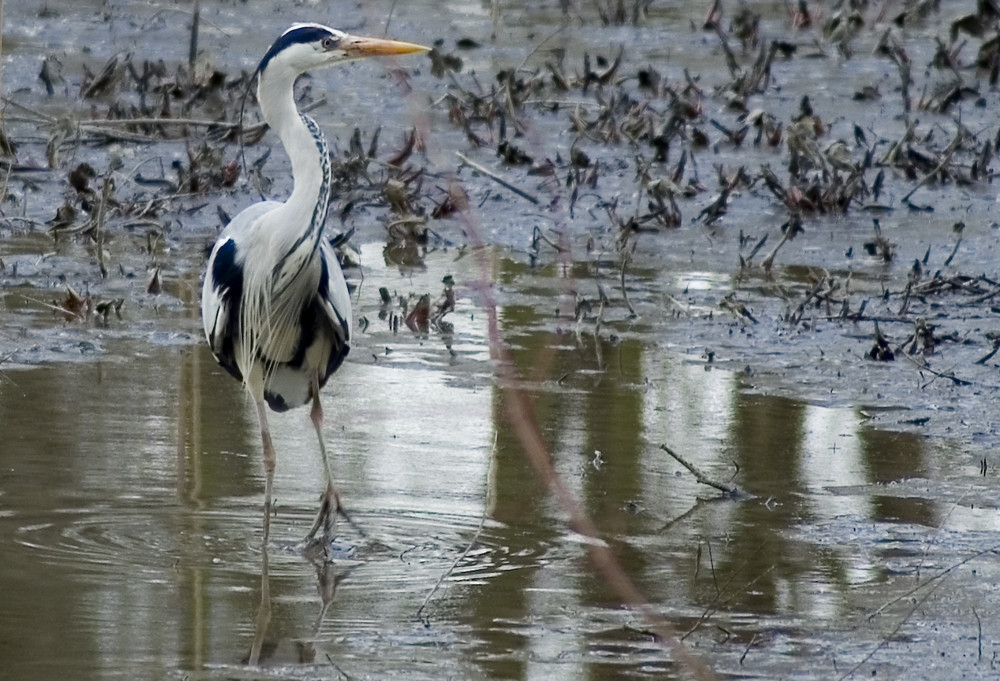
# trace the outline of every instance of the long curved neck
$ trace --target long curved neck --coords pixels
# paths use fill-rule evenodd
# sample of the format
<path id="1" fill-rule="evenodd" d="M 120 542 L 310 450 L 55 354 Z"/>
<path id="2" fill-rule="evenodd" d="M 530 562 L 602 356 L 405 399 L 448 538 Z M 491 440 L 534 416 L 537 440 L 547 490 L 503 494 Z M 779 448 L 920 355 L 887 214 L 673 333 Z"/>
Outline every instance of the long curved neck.
<path id="1" fill-rule="evenodd" d="M 294 182 L 293 191 L 280 210 L 286 213 L 282 221 L 285 225 L 295 225 L 297 229 L 284 232 L 292 240 L 291 251 L 307 245 L 314 252 L 321 240 L 328 208 L 332 174 L 328 147 L 325 137 L 317 124 L 311 119 L 299 113 L 296 107 L 293 94 L 294 81 L 298 74 L 281 69 L 266 69 L 259 77 L 258 98 L 264 118 L 280 138 L 291 162 Z"/>

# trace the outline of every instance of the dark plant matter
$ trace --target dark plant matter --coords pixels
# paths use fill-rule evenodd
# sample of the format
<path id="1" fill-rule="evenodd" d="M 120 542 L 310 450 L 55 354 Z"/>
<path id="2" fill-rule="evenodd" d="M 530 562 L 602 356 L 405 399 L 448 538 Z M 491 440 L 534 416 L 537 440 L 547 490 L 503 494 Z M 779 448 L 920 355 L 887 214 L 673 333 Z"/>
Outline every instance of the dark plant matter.
<path id="1" fill-rule="evenodd" d="M 571 259 L 589 270 L 572 284 L 581 300 L 601 302 L 601 320 L 617 333 L 642 332 L 693 348 L 711 336 L 713 360 L 804 385 L 804 395 L 825 383 L 857 400 L 858 381 L 836 383 L 835 373 L 850 368 L 879 380 L 865 360 L 903 359 L 915 371 L 992 391 L 993 305 L 1000 286 L 988 268 L 995 235 L 991 186 L 1000 131 L 990 114 L 1000 51 L 991 2 L 969 6 L 969 13 L 950 17 L 921 2 L 896 9 L 841 2 L 832 7 L 788 4 L 787 13 L 763 16 L 750 4 L 729 10 L 719 3 L 687 26 L 674 53 L 620 45 L 596 53 L 578 49 L 564 36 L 573 22 L 619 28 L 610 38 L 633 32 L 652 39 L 661 20 L 647 3 L 600 5 L 567 11 L 552 33 L 538 36 L 519 62 L 483 72 L 477 60 L 488 48 L 473 40 L 441 40 L 421 80 L 435 125 L 413 119 L 392 135 L 373 125 L 345 129 L 334 152 L 336 231 L 358 230 L 354 241 L 385 238 L 387 256 L 405 267 L 419 266 L 425 249 L 469 244 L 460 215 L 471 213 L 486 239 L 537 265 Z M 135 50 L 114 52 L 104 59 L 88 50 L 70 65 L 59 48 L 8 67 L 4 125 L 4 284 L 44 289 L 65 281 L 62 294 L 18 296 L 85 322 L 110 325 L 127 334 L 128 322 L 110 323 L 131 307 L 142 307 L 198 260 L 197 241 L 208 238 L 249 196 L 280 192 L 287 181 L 255 113 L 249 70 L 225 67 L 202 37 L 201 58 L 193 63 Z M 758 364 L 758 345 L 783 345 L 799 367 L 794 371 Z M 659 278 L 653 295 L 630 282 L 629 268 L 656 268 L 675 276 L 674 286 Z M 306 80 L 299 106 L 313 112 L 331 108 L 332 93 Z M 698 295 L 685 286 L 685 270 L 724 274 L 727 282 Z M 31 343 L 5 335 L 0 342 L 11 361 L 33 361 Z M 884 339 L 892 353 L 869 352 L 865 339 Z M 895 405 L 921 411 L 920 397 Z M 796 79 L 814 77 L 806 90 Z"/>
<path id="2" fill-rule="evenodd" d="M 493 391 L 490 456 L 526 451 L 517 485 L 539 510 L 551 502 L 559 531 L 538 541 L 596 585 L 581 608 L 598 608 L 580 629 L 595 678 L 672 676 L 678 678 L 956 678 L 946 656 L 962 656 L 962 679 L 994 677 L 999 603 L 991 562 L 1000 543 L 995 519 L 983 520 L 982 536 L 948 530 L 949 511 L 897 526 L 852 523 L 853 511 L 823 515 L 781 485 L 801 473 L 782 438 L 732 416 L 732 432 L 674 438 L 661 419 L 679 409 L 668 374 L 694 368 L 707 385 L 722 376 L 734 386 L 728 400 L 766 412 L 791 402 L 845 413 L 875 440 L 948 452 L 931 465 L 885 479 L 873 463 L 864 482 L 826 479 L 819 496 L 865 500 L 881 510 L 940 503 L 962 515 L 996 508 L 1000 342 L 1000 227 L 995 180 L 1000 162 L 1000 4 L 992 0 L 937 2 L 929 0 L 670 3 L 656 0 L 427 2 L 296 5 L 287 15 L 383 33 L 435 45 L 427 59 L 348 66 L 299 80 L 297 104 L 328 132 L 334 176 L 328 229 L 353 293 L 357 346 L 345 367 L 362 375 L 399 370 L 469 392 Z M 196 297 L 208 249 L 231 215 L 261 198 L 282 198 L 291 190 L 290 167 L 254 102 L 253 68 L 287 18 L 249 3 L 215 0 L 167 7 L 75 0 L 64 6 L 30 0 L 6 8 L 0 95 L 0 403 L 28 375 L 45 367 L 124 364 L 153 346 L 181 358 L 203 351 Z M 587 486 L 614 458 L 585 427 L 566 448 L 580 459 L 565 460 L 563 403 L 591 404 L 582 420 L 637 421 L 641 451 L 659 467 L 636 475 L 640 489 L 665 470 L 688 481 L 688 511 L 657 516 L 657 528 L 638 539 L 626 530 L 635 517 L 652 522 L 638 491 L 615 504 Z M 851 586 L 839 601 L 814 592 L 815 608 L 838 612 L 835 633 L 820 630 L 801 603 L 753 624 L 755 584 L 777 582 L 801 556 L 756 560 L 765 542 L 822 555 L 815 569 Z M 497 526 L 524 519 L 518 513 L 477 516 L 443 541 L 441 570 L 420 599 L 414 646 L 435 627 L 435 603 L 501 532 Z M 642 549 L 676 531 L 691 545 L 665 552 L 691 580 L 691 594 L 669 589 Z M 835 549 L 848 545 L 857 563 L 873 561 L 885 541 L 888 556 L 856 590 Z M 720 531 L 727 509 L 749 509 L 776 524 L 758 544 L 753 515 Z M 576 626 L 567 620 L 526 622 L 526 638 Z M 319 576 L 325 612 L 336 612 L 335 579 Z M 705 398 L 695 421 L 737 410 Z M 707 438 L 727 454 L 708 463 L 696 449 Z M 336 435 L 351 438 L 350 405 L 342 405 Z M 340 678 L 369 678 L 365 665 L 353 659 Z M 741 458 L 740 440 L 754 440 L 760 459 Z M 954 610 L 935 602 L 938 588 L 956 596 Z M 560 651 L 530 651 L 557 669 Z M 396 547 L 388 544 L 368 552 L 385 563 Z M 560 544 L 559 532 L 571 533 L 577 554 Z M 715 561 L 724 544 L 744 552 Z M 827 468 L 840 469 L 836 441 Z"/>

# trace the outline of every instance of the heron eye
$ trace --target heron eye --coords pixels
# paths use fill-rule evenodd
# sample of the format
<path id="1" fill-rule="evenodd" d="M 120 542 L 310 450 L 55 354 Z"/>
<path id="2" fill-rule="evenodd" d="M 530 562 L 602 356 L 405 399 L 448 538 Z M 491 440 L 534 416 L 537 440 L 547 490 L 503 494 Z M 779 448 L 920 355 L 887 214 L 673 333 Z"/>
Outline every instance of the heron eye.
<path id="1" fill-rule="evenodd" d="M 339 42 L 336 38 L 332 37 L 327 37 L 322 40 L 322 46 L 324 50 L 330 51 L 337 48 Z"/>

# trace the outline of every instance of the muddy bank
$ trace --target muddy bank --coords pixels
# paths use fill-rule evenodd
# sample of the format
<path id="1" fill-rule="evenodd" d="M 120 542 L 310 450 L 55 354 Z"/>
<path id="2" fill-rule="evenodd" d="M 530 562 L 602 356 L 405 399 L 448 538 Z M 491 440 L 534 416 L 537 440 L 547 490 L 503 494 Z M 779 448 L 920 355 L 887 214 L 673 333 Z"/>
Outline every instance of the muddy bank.
<path id="1" fill-rule="evenodd" d="M 995 509 L 996 274 L 996 17 L 987 3 L 833 6 L 772 3 L 676 9 L 653 3 L 578 6 L 460 3 L 393 7 L 390 35 L 437 44 L 436 53 L 416 66 L 357 64 L 306 78 L 299 99 L 332 138 L 337 182 L 330 232 L 354 233 L 342 251 L 355 302 L 358 344 L 325 399 L 342 492 L 369 536 L 344 535 L 352 557 L 324 570 L 281 551 L 310 521 L 318 466 L 304 415 L 278 418 L 277 544 L 271 568 L 276 613 L 266 637 L 268 675 L 439 678 L 441 665 L 461 678 L 684 677 L 686 670 L 592 570 L 582 541 L 538 482 L 508 424 L 488 333 L 489 299 L 556 467 L 644 595 L 720 678 L 841 678 L 848 674 L 991 678 L 995 644 Z M 289 17 L 242 4 L 203 3 L 196 61 L 188 63 L 192 7 L 124 7 L 80 1 L 55 9 L 29 2 L 6 8 L 3 133 L 18 149 L 6 158 L 0 237 L 0 416 L 5 438 L 0 495 L 6 592 L 14 595 L 0 641 L 18 678 L 42 678 L 71 669 L 104 679 L 161 667 L 169 677 L 242 677 L 258 594 L 259 463 L 251 410 L 203 347 L 196 300 L 206 249 L 228 217 L 263 195 L 281 197 L 291 188 L 286 161 L 249 98 L 242 133 L 236 123 L 255 61 Z M 325 7 L 314 19 L 378 35 L 388 6 Z M 659 449 L 665 443 L 750 496 L 721 502 Z M 436 324 L 413 312 L 445 295 L 452 277 L 456 308 Z M 33 641 L 62 640 L 61 653 L 22 643 L 25 628 Z"/>

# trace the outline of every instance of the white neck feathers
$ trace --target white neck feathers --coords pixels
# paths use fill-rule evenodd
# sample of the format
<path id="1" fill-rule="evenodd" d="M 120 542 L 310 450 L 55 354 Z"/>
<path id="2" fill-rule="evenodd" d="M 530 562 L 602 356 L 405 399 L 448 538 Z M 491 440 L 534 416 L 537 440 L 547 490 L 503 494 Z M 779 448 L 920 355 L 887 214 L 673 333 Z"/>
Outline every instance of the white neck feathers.
<path id="1" fill-rule="evenodd" d="M 321 237 L 328 207 L 331 176 L 329 153 L 325 137 L 315 122 L 299 113 L 294 100 L 293 87 L 297 72 L 275 60 L 259 75 L 258 98 L 264 118 L 279 137 L 291 162 L 294 180 L 293 192 L 280 209 L 288 223 L 302 226 L 292 241 L 299 241 L 303 236 L 310 246 Z"/>

